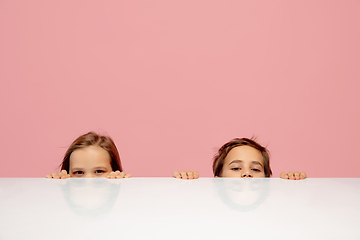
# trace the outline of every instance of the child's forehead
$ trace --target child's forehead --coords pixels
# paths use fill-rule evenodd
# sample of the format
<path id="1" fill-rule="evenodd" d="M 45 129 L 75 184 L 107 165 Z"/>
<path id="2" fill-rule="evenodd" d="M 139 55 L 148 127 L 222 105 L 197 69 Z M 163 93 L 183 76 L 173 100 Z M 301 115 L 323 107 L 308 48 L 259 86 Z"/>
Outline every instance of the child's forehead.
<path id="1" fill-rule="evenodd" d="M 262 164 L 263 162 L 263 157 L 261 152 L 257 149 L 253 147 L 245 145 L 241 146 L 237 146 L 230 150 L 225 159 L 225 161 L 228 160 L 234 160 L 234 159 L 246 161 L 248 160 L 255 161 L 253 160 L 260 161 Z"/>
<path id="2" fill-rule="evenodd" d="M 79 156 L 110 156 L 108 152 L 106 150 L 99 146 L 95 145 L 90 145 L 92 146 L 88 146 L 80 148 L 79 148 L 75 150 L 71 153 L 70 158 L 73 157 L 73 158 Z"/>
<path id="3" fill-rule="evenodd" d="M 104 149 L 98 146 L 88 146 L 90 147 L 86 147 L 75 150 L 70 156 L 70 167 L 83 166 L 100 165 L 109 164 L 111 160 L 110 154 Z"/>

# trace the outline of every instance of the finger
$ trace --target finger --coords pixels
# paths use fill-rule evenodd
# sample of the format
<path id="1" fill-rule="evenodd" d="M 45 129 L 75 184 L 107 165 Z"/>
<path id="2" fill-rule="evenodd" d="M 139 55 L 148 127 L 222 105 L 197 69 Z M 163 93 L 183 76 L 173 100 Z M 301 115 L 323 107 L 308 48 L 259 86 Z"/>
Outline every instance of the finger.
<path id="1" fill-rule="evenodd" d="M 307 176 L 305 172 L 301 172 L 300 175 L 300 179 L 304 179 L 308 177 Z"/>
<path id="2" fill-rule="evenodd" d="M 65 179 L 69 177 L 69 175 L 67 174 L 63 174 L 59 175 L 60 180 L 61 179 Z"/>
<path id="3" fill-rule="evenodd" d="M 194 179 L 193 174 L 193 172 L 192 171 L 188 171 L 187 173 L 188 179 Z"/>
<path id="4" fill-rule="evenodd" d="M 289 178 L 287 174 L 284 172 L 283 171 L 280 175 L 280 178 L 284 179 L 288 179 Z"/>
<path id="5" fill-rule="evenodd" d="M 56 179 L 60 179 L 60 177 L 58 173 L 55 172 L 51 174 L 52 178 Z"/>
<path id="6" fill-rule="evenodd" d="M 51 174 L 47 174 L 46 177 L 47 178 L 52 178 L 52 175 Z"/>
<path id="7" fill-rule="evenodd" d="M 287 174 L 290 180 L 294 180 L 295 179 L 293 173 L 292 172 L 288 172 Z"/>
<path id="8" fill-rule="evenodd" d="M 116 177 L 116 179 L 120 179 L 125 177 L 124 176 L 127 174 L 124 172 L 120 172 Z"/>
<path id="9" fill-rule="evenodd" d="M 187 179 L 187 175 L 185 171 L 181 171 L 181 178 L 183 179 Z"/>
<path id="10" fill-rule="evenodd" d="M 113 172 L 109 172 L 111 173 L 106 177 L 110 179 L 115 179 L 115 178 L 117 175 L 117 173 L 112 171 Z"/>
<path id="11" fill-rule="evenodd" d="M 111 179 L 116 179 L 119 174 L 119 173 L 115 171 L 116 172 L 112 172 L 111 175 Z"/>
<path id="12" fill-rule="evenodd" d="M 125 174 L 124 178 L 130 178 L 133 177 L 129 174 Z"/>
<path id="13" fill-rule="evenodd" d="M 295 180 L 299 180 L 300 178 L 299 174 L 300 176 L 299 172 L 295 172 L 294 175 Z"/>
<path id="14" fill-rule="evenodd" d="M 199 173 L 196 171 L 194 171 L 194 179 L 198 179 L 199 177 Z"/>
<path id="15" fill-rule="evenodd" d="M 177 178 L 181 178 L 181 174 L 180 176 L 179 172 L 175 171 L 174 170 L 173 177 Z"/>
<path id="16" fill-rule="evenodd" d="M 65 179 L 68 178 L 68 175 L 66 170 L 62 170 L 59 174 L 59 176 L 61 179 Z"/>

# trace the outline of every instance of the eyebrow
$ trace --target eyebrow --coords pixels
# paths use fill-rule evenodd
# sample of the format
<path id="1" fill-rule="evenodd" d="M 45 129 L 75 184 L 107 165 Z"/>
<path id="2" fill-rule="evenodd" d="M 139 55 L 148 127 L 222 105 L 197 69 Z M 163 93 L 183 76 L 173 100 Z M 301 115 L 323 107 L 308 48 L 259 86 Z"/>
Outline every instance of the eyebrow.
<path id="1" fill-rule="evenodd" d="M 241 163 L 244 161 L 240 160 L 234 160 L 228 164 L 231 165 L 233 163 Z M 250 162 L 253 164 L 257 164 L 261 166 L 264 166 L 258 161 L 254 161 Z"/>
<path id="2" fill-rule="evenodd" d="M 104 167 L 97 167 L 93 168 L 93 170 L 109 170 L 108 168 Z M 112 170 L 110 170 L 110 171 L 111 171 Z"/>
<path id="3" fill-rule="evenodd" d="M 71 171 L 83 171 L 83 168 L 73 168 L 71 169 L 69 170 Z"/>
<path id="4" fill-rule="evenodd" d="M 108 169 L 106 167 L 100 166 L 96 166 L 98 167 L 94 167 L 93 169 Z M 75 171 L 73 170 L 84 170 L 84 168 L 73 168 L 69 170 Z"/>

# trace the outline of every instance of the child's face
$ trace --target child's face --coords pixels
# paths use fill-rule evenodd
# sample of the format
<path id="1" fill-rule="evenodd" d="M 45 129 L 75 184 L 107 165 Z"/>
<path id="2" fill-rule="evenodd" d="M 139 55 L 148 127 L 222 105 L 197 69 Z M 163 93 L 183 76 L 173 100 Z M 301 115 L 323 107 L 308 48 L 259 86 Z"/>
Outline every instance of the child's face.
<path id="1" fill-rule="evenodd" d="M 102 148 L 98 146 L 90 146 L 84 148 L 78 149 L 71 153 L 70 158 L 70 164 L 69 171 L 70 177 L 84 177 L 88 178 L 95 177 L 107 177 L 111 173 L 112 169 L 110 162 L 111 162 L 111 158 L 108 152 Z"/>
<path id="2" fill-rule="evenodd" d="M 234 148 L 229 152 L 224 160 L 224 163 L 221 174 L 221 177 L 265 177 L 264 168 L 263 157 L 260 151 L 252 147 L 248 146 L 240 146 Z"/>

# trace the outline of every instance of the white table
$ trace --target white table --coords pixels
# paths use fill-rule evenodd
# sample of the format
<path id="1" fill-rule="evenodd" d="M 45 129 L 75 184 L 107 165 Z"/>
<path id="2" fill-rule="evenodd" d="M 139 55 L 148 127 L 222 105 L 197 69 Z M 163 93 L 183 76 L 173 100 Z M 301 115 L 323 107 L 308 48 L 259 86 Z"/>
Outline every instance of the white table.
<path id="1" fill-rule="evenodd" d="M 308 179 L 301 181 L 293 181 L 278 179 L 241 179 L 201 178 L 197 180 L 182 180 L 170 178 L 134 178 L 128 179 L 111 180 L 105 179 L 68 179 L 64 180 L 29 178 L 0 178 L 0 239 L 125 239 L 287 239 L 360 239 L 360 178 L 346 179 Z"/>

